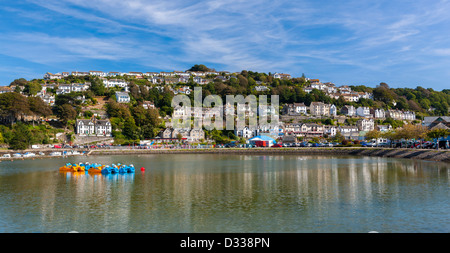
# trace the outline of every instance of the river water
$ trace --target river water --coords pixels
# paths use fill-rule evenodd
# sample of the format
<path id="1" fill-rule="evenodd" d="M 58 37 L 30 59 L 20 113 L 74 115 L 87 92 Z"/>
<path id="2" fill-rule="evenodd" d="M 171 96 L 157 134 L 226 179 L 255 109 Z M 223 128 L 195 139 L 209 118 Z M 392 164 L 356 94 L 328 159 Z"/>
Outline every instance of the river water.
<path id="1" fill-rule="evenodd" d="M 0 162 L 0 233 L 54 233 L 76 231 L 86 233 L 109 233 L 178 232 L 271 233 L 287 232 L 294 233 L 366 233 L 370 231 L 385 233 L 450 233 L 450 164 L 425 161 L 374 157 L 327 156 L 191 154 L 158 154 L 160 155 L 99 156 L 6 161 Z M 84 161 L 106 164 L 116 163 L 133 164 L 137 167 L 135 174 L 101 175 L 92 175 L 85 173 L 59 173 L 59 168 L 68 162 L 75 163 Z M 141 166 L 145 168 L 145 172 L 140 171 Z"/>

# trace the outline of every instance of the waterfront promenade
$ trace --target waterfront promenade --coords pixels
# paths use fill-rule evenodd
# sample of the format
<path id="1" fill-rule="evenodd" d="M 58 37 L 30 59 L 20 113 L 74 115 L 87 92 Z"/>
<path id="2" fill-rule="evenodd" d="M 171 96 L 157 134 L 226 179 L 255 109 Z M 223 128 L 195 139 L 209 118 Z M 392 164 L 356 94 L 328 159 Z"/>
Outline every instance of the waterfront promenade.
<path id="1" fill-rule="evenodd" d="M 171 154 L 215 154 L 266 155 L 339 155 L 386 157 L 425 160 L 443 162 L 450 162 L 450 150 L 440 149 L 441 150 L 431 149 L 395 148 L 363 147 L 316 147 L 312 148 L 296 147 L 286 147 L 282 148 L 191 148 L 187 149 L 175 148 L 146 149 L 128 148 L 116 149 L 112 148 L 108 149 L 57 149 L 26 150 L 18 153 L 32 152 L 35 153 L 41 152 L 45 155 L 38 155 L 30 157 L 20 157 L 2 158 L 1 160 L 5 161 L 21 159 L 30 159 L 55 158 L 61 156 L 50 156 L 50 153 L 56 151 L 60 152 L 67 151 L 72 151 L 76 150 L 81 153 L 84 152 L 83 156 L 110 155 Z M 1 150 L 0 157 L 4 154 L 13 154 L 19 152 L 10 150 Z"/>

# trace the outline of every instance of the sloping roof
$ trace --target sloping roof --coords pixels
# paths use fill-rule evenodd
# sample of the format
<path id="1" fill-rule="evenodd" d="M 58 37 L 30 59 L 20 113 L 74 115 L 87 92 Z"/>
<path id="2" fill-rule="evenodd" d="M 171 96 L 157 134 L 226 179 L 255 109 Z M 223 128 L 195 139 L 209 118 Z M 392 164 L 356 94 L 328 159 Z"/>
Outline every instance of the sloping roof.
<path id="1" fill-rule="evenodd" d="M 433 122 L 439 118 L 442 118 L 444 121 L 449 122 L 450 122 L 450 116 L 432 116 L 428 117 L 424 117 L 424 123 L 428 123 L 429 124 Z"/>

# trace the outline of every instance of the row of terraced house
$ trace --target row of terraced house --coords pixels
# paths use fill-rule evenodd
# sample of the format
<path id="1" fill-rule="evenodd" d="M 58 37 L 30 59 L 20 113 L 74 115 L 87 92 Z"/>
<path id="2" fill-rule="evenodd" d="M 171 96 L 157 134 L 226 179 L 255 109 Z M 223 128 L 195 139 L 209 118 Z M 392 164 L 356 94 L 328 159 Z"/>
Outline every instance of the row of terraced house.
<path id="1" fill-rule="evenodd" d="M 416 115 L 414 111 L 407 111 L 395 109 L 390 109 L 386 110 L 379 108 L 371 108 L 362 106 L 357 108 L 351 105 L 345 105 L 339 109 L 339 114 L 344 115 L 350 117 L 356 116 L 368 118 L 383 119 L 388 118 L 392 118 L 398 120 L 403 120 L 412 121 L 416 119 Z M 338 116 L 338 110 L 336 106 L 332 104 L 328 104 L 321 102 L 312 102 L 309 107 L 302 103 L 298 103 L 286 104 L 283 106 L 282 113 L 283 115 L 294 116 L 304 115 L 319 116 Z"/>

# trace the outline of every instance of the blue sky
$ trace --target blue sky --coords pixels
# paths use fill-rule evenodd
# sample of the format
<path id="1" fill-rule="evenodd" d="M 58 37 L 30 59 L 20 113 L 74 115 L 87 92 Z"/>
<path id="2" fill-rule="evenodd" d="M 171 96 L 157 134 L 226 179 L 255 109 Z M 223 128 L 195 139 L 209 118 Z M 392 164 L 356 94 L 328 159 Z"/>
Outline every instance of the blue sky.
<path id="1" fill-rule="evenodd" d="M 0 85 L 7 85 L 16 78 L 23 77 L 27 79 L 40 78 L 47 72 L 80 71 L 161 71 L 186 70 L 195 64 L 204 64 L 217 70 L 235 71 L 248 70 L 259 72 L 280 72 L 298 76 L 304 75 L 339 85 L 363 85 L 374 87 L 381 82 L 386 82 L 392 87 L 423 87 L 438 90 L 450 88 L 450 1 L 337 1 L 301 1 L 249 1 L 237 0 L 197 1 L 97 0 L 24 0 L 12 1 L 0 0 Z"/>

